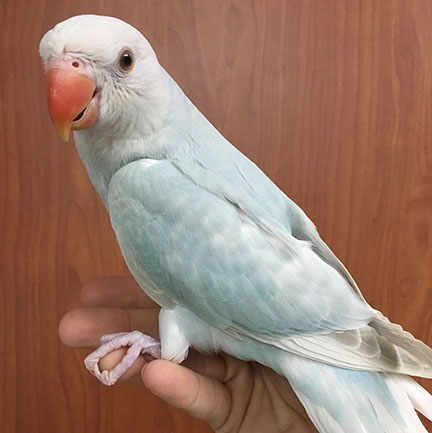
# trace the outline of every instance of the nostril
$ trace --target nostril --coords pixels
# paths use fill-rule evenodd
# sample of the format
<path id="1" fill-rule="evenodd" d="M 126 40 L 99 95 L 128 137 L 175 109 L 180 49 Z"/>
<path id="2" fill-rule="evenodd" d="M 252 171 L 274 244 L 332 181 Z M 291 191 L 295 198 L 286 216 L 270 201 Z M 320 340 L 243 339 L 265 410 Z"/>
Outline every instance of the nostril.
<path id="1" fill-rule="evenodd" d="M 72 64 L 73 67 L 75 68 L 79 68 L 79 62 L 77 61 L 73 61 Z"/>

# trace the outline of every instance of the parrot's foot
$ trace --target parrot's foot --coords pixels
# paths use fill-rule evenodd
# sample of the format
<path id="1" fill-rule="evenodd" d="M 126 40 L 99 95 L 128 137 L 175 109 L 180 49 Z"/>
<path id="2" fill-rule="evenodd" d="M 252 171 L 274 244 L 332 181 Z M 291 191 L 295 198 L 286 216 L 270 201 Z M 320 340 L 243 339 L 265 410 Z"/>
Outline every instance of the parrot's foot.
<path id="1" fill-rule="evenodd" d="M 161 358 L 161 346 L 159 341 L 138 331 L 132 331 L 106 335 L 101 337 L 101 346 L 86 357 L 85 362 L 86 368 L 104 384 L 108 386 L 115 384 L 118 379 L 124 374 L 140 355 L 144 354 L 148 354 L 155 358 Z M 109 370 L 100 371 L 99 366 L 100 359 L 112 352 L 123 347 L 128 347 L 127 352 L 123 358 L 113 369 Z"/>

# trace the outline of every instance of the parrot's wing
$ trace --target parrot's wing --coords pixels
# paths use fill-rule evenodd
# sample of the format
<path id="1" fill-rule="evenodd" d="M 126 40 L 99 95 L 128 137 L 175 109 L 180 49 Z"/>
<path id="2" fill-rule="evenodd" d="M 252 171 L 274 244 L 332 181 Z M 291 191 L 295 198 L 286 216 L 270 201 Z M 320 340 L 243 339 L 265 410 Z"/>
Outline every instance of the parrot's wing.
<path id="1" fill-rule="evenodd" d="M 367 370 L 376 370 L 432 378 L 432 349 L 424 343 L 405 331 L 398 325 L 391 323 L 385 318 L 379 315 L 377 319 L 372 320 L 369 325 L 356 329 L 339 332 L 334 332 L 322 335 L 286 338 L 268 338 L 266 342 L 296 354 L 344 368 Z M 257 337 L 245 331 L 245 335 Z"/>
<path id="2" fill-rule="evenodd" d="M 302 355 L 350 368 L 388 369 L 400 371 L 400 357 L 393 345 L 367 324 L 378 316 L 355 292 L 342 274 L 336 270 L 314 252 L 310 242 L 297 239 L 279 225 L 257 218 L 252 220 L 239 203 L 233 202 L 232 198 L 214 194 L 197 183 L 169 161 L 140 160 L 129 164 L 117 172 L 111 180 L 108 204 L 114 229 L 129 267 L 151 297 L 168 309 L 174 303 L 187 308 L 210 324 L 240 338 L 245 335 Z M 405 355 L 403 362 L 418 365 L 417 360 L 410 360 Z"/>
<path id="3" fill-rule="evenodd" d="M 296 239 L 280 227 L 269 224 L 264 220 L 252 221 L 240 206 L 227 198 L 222 198 L 196 184 L 169 161 L 152 162 L 141 160 L 127 165 L 115 174 L 111 181 L 108 203 L 113 225 L 126 258 L 133 250 L 134 258 L 156 284 L 174 302 L 188 308 L 218 328 L 245 328 L 261 335 L 288 337 L 308 335 L 358 328 L 368 323 L 377 313 L 353 293 L 343 276 L 313 252 L 310 243 Z"/>
<path id="4" fill-rule="evenodd" d="M 314 224 L 300 207 L 288 197 L 268 178 L 262 172 L 257 166 L 250 161 L 242 157 L 237 160 L 235 166 L 239 175 L 233 182 L 238 185 L 239 179 L 243 179 L 248 184 L 250 189 L 259 194 L 258 201 L 263 204 L 264 209 L 260 209 L 259 214 L 268 209 L 279 209 L 280 214 L 275 216 L 278 223 L 282 224 L 285 229 L 297 239 L 306 241 L 310 243 L 314 252 L 324 261 L 337 270 L 346 280 L 356 294 L 365 302 L 366 302 L 356 283 L 346 268 L 322 239 L 319 235 Z M 224 190 L 224 195 L 231 196 L 233 195 L 231 184 L 227 182 L 221 185 L 219 178 L 218 180 L 218 187 Z M 244 189 L 238 189 L 235 200 L 240 203 L 244 202 Z M 229 174 L 224 172 L 224 179 L 229 179 Z M 248 208 L 252 206 L 248 201 Z M 243 197 L 238 196 L 239 191 Z"/>

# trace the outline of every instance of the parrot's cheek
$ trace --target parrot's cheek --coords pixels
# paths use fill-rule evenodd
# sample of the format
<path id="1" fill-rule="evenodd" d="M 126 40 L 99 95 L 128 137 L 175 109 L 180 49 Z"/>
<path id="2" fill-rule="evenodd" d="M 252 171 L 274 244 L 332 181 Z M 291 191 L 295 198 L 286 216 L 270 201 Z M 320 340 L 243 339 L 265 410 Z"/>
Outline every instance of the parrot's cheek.
<path id="1" fill-rule="evenodd" d="M 46 72 L 48 107 L 51 119 L 63 141 L 68 141 L 70 130 L 79 130 L 88 128 L 95 124 L 98 118 L 99 112 L 99 97 L 95 81 L 87 75 L 71 70 L 53 67 Z"/>

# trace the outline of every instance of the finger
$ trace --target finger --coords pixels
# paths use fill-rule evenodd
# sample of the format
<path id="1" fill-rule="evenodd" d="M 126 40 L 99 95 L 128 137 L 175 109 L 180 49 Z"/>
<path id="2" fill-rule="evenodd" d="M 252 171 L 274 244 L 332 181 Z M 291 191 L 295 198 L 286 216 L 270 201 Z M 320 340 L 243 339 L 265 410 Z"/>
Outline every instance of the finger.
<path id="1" fill-rule="evenodd" d="M 132 277 L 128 276 L 113 276 L 95 279 L 90 281 L 84 285 L 81 291 L 81 299 L 85 306 L 91 307 L 98 306 L 126 308 L 154 308 L 158 305 L 152 301 L 138 285 Z"/>
<path id="2" fill-rule="evenodd" d="M 191 416 L 205 420 L 212 426 L 222 425 L 226 419 L 229 413 L 231 400 L 230 394 L 226 387 L 214 378 L 209 377 L 196 373 L 185 367 L 165 360 L 156 360 L 147 364 L 143 370 L 142 375 L 143 382 L 148 389 L 157 396 L 169 404 L 187 411 Z"/>
<path id="3" fill-rule="evenodd" d="M 200 374 L 211 377 L 223 383 L 226 373 L 226 368 L 224 360 L 219 357 L 202 355 L 198 352 L 192 350 L 187 359 L 182 365 L 187 367 Z M 139 384 L 143 384 L 141 373 L 142 370 L 146 364 L 154 360 L 154 358 L 149 355 L 141 355 L 135 362 L 121 377 L 118 381 Z M 99 364 L 100 370 L 110 370 L 118 364 L 126 354 L 127 348 L 121 348 L 110 353 L 100 360 Z"/>
<path id="4" fill-rule="evenodd" d="M 107 334 L 126 331 L 138 330 L 157 339 L 158 337 L 158 309 L 133 310 L 114 308 L 94 307 L 96 308 L 82 308 L 73 310 L 65 315 L 61 320 L 59 326 L 59 336 L 61 340 L 65 345 L 73 347 L 93 347 L 99 345 L 100 336 Z"/>
<path id="5" fill-rule="evenodd" d="M 225 360 L 222 357 L 213 355 L 204 355 L 192 349 L 191 349 L 186 360 L 180 365 L 182 365 L 202 375 L 208 376 L 214 378 L 220 382 L 224 383 L 226 376 L 227 372 L 227 368 Z"/>

